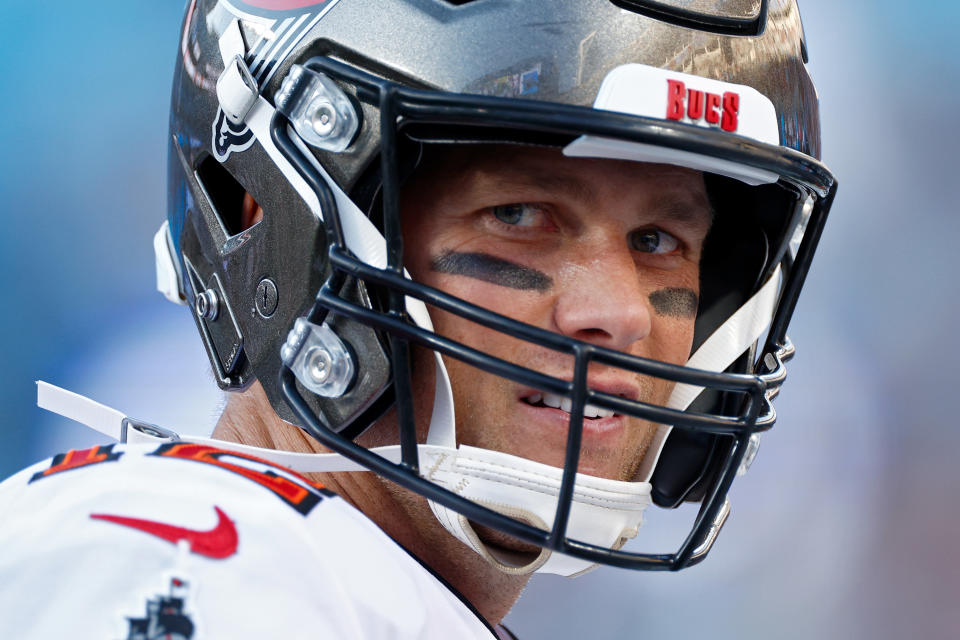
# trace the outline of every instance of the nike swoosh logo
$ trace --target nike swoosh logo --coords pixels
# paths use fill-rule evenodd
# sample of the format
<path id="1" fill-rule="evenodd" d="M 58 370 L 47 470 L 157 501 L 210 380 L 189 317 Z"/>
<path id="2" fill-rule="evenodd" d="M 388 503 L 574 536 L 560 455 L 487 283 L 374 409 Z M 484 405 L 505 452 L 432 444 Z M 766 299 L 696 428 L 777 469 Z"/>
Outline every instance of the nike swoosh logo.
<path id="1" fill-rule="evenodd" d="M 217 559 L 227 558 L 236 552 L 238 541 L 238 534 L 234 524 L 219 507 L 214 506 L 218 519 L 216 526 L 208 531 L 200 531 L 176 526 L 160 522 L 142 519 L 102 514 L 91 514 L 90 518 L 110 522 L 142 531 L 163 539 L 175 544 L 181 540 L 185 540 L 190 544 L 192 552 L 206 557 Z"/>

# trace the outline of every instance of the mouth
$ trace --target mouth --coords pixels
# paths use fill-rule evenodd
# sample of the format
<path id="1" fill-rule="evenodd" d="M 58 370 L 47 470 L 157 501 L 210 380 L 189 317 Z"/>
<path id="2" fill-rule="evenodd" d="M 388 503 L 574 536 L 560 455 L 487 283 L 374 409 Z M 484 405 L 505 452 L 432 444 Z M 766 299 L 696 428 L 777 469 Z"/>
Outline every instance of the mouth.
<path id="1" fill-rule="evenodd" d="M 546 392 L 535 392 L 530 395 L 521 398 L 521 401 L 532 407 L 541 408 L 549 408 L 558 409 L 569 414 L 572 409 L 572 399 L 568 397 L 563 396 Z M 613 410 L 600 408 L 588 403 L 584 408 L 584 418 L 593 420 L 613 417 L 618 415 Z"/>
<path id="2" fill-rule="evenodd" d="M 571 423 L 572 398 L 536 389 L 528 388 L 521 391 L 517 398 L 518 426 L 522 428 L 528 439 L 525 445 L 531 458 L 555 466 L 561 466 Z M 619 466 L 627 448 L 633 447 L 636 423 L 627 415 L 612 409 L 586 404 L 582 424 L 581 458 L 578 464 L 578 472 L 609 479 L 619 477 Z M 593 391 L 630 400 L 638 400 L 642 390 L 634 384 L 618 380 L 588 380 L 588 387 Z"/>

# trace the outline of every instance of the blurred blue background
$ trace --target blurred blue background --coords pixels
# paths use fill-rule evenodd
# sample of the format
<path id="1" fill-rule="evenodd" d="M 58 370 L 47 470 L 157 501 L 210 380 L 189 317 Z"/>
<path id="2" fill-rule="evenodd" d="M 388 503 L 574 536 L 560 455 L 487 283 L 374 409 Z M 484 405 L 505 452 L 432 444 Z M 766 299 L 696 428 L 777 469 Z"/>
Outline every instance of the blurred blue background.
<path id="1" fill-rule="evenodd" d="M 841 179 L 839 195 L 791 332 L 799 351 L 778 406 L 781 417 L 748 476 L 733 486 L 731 519 L 707 563 L 676 575 L 640 574 L 602 569 L 575 581 L 537 577 L 507 620 L 524 640 L 592 637 L 843 638 L 960 638 L 960 559 L 955 542 L 960 524 L 960 438 L 952 400 L 959 377 L 956 372 L 960 219 L 956 197 L 960 67 L 953 42 L 960 19 L 958 2 L 880 0 L 806 0 L 802 5 L 812 71 L 821 96 L 825 161 Z M 3 312 L 0 316 L 0 477 L 58 451 L 97 442 L 86 429 L 35 409 L 35 379 L 48 380 L 142 418 L 185 432 L 209 432 L 222 405 L 190 316 L 155 293 L 151 237 L 164 217 L 167 110 L 182 2 L 107 2 L 96 6 L 53 0 L 39 8 L 27 3 L 4 1 L 0 31 L 0 64 L 4 86 L 0 110 L 0 193 L 4 212 L 0 243 Z"/>

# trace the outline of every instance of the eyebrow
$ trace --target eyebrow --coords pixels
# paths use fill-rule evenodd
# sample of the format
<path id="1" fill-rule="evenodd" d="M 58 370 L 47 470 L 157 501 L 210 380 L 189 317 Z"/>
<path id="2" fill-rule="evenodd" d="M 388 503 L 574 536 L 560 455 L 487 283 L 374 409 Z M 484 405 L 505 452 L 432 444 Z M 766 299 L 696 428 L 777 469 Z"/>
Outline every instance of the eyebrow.
<path id="1" fill-rule="evenodd" d="M 484 189 L 497 193 L 509 188 L 536 188 L 552 193 L 559 193 L 581 201 L 589 201 L 597 198 L 597 192 L 593 185 L 572 174 L 560 174 L 553 170 L 525 167 L 522 172 L 503 174 L 485 174 Z M 693 226 L 701 224 L 711 225 L 715 214 L 706 193 L 700 198 L 690 191 L 676 189 L 670 194 L 664 194 L 656 197 L 650 205 L 649 210 L 679 223 Z"/>
<path id="2" fill-rule="evenodd" d="M 712 223 L 715 213 L 706 197 L 703 202 L 697 202 L 698 198 L 692 195 L 680 199 L 668 196 L 661 196 L 655 199 L 650 208 L 651 211 L 655 211 L 681 224 L 694 225 L 704 223 L 708 226 Z"/>
<path id="3" fill-rule="evenodd" d="M 510 187 L 519 188 L 536 188 L 552 193 L 560 193 L 581 200 L 590 200 L 595 199 L 597 194 L 592 185 L 574 175 L 558 173 L 554 170 L 531 167 L 524 167 L 522 171 L 518 171 L 511 173 L 484 174 L 484 186 L 491 191 L 498 192 Z"/>

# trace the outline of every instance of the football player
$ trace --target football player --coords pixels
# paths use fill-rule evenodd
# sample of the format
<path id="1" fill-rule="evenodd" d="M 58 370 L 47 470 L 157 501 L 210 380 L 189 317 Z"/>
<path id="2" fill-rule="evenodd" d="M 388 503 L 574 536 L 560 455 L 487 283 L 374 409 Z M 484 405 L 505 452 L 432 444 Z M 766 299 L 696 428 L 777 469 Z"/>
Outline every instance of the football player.
<path id="1" fill-rule="evenodd" d="M 475 0 L 191 0 L 183 22 L 171 103 L 168 216 L 155 239 L 159 290 L 191 311 L 219 386 L 231 395 L 212 438 L 176 434 L 42 383 L 40 404 L 100 429 L 122 442 L 56 456 L 9 479 L 0 490 L 1 544 L 0 618 L 25 638 L 75 635 L 130 637 L 507 638 L 501 621 L 535 571 L 575 577 L 600 564 L 647 570 L 679 570 L 704 559 L 730 512 L 727 493 L 734 477 L 747 469 L 775 415 L 772 405 L 794 349 L 785 335 L 837 186 L 820 157 L 818 99 L 805 67 L 804 35 L 795 1 L 588 0 L 547 2 Z M 646 507 L 675 508 L 686 501 L 701 505 L 690 532 L 673 553 L 649 553 L 640 530 Z"/>

